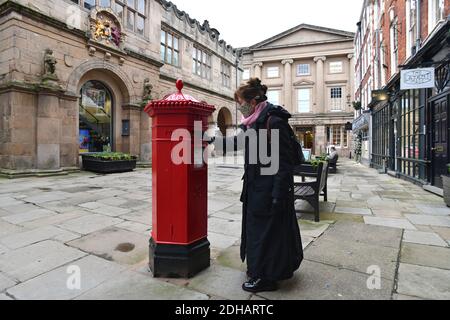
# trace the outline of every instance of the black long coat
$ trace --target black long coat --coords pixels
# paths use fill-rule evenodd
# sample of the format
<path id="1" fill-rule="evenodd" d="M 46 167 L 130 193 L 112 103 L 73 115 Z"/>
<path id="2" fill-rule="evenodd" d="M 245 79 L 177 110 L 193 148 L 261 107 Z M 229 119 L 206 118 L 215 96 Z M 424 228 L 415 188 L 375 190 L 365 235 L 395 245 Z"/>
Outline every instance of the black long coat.
<path id="1" fill-rule="evenodd" d="M 241 196 L 243 207 L 241 252 L 241 258 L 243 262 L 247 259 L 248 274 L 252 277 L 275 281 L 290 279 L 299 267 L 303 259 L 302 243 L 294 205 L 293 176 L 293 166 L 290 154 L 292 146 L 289 142 L 290 131 L 288 121 L 291 115 L 283 108 L 269 103 L 256 122 L 251 128 L 257 131 L 267 128 L 267 122 L 270 117 L 269 124 L 271 130 L 279 129 L 279 169 L 275 175 L 262 175 L 260 169 L 271 166 L 262 164 L 259 157 L 256 164 L 251 164 L 249 156 L 249 140 L 246 141 L 245 154 L 245 172 L 243 178 L 243 190 Z M 276 211 L 272 208 L 273 198 L 281 199 L 281 204 Z M 258 147 L 261 139 L 273 140 L 265 135 L 258 134 Z M 271 148 L 269 143 L 269 154 Z"/>

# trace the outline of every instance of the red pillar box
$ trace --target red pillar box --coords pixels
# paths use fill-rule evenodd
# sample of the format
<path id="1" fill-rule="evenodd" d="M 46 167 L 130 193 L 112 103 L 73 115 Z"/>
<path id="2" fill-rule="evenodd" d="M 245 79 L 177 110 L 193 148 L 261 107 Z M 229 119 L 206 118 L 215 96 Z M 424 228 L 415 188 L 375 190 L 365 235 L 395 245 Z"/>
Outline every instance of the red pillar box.
<path id="1" fill-rule="evenodd" d="M 208 168 L 201 155 L 208 144 L 203 141 L 203 133 L 208 129 L 208 117 L 215 111 L 214 107 L 200 102 L 192 97 L 182 94 L 183 82 L 179 79 L 176 84 L 178 92 L 165 97 L 163 100 L 150 102 L 145 110 L 152 119 L 152 149 L 152 198 L 152 218 L 153 222 L 152 235 L 150 242 L 150 258 L 149 265 L 155 277 L 189 278 L 210 266 L 210 244 L 207 238 L 207 184 Z M 202 131 L 194 137 L 194 126 L 195 122 Z M 180 156 L 185 158 L 180 165 Z M 184 136 L 189 132 L 189 137 Z"/>

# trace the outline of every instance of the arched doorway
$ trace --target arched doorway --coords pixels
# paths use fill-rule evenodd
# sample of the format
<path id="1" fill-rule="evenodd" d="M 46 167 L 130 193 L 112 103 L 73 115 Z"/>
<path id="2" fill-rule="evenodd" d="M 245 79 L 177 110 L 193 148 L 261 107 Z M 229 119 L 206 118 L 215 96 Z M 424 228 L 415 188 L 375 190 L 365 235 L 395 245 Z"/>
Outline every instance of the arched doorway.
<path id="1" fill-rule="evenodd" d="M 89 80 L 83 84 L 80 91 L 79 108 L 79 153 L 94 152 L 110 152 L 113 148 L 113 100 L 111 90 L 102 82 L 95 80 Z"/>
<path id="2" fill-rule="evenodd" d="M 223 136 L 227 136 L 227 132 L 229 134 L 228 135 L 232 133 L 226 131 L 233 128 L 232 115 L 230 111 L 226 108 L 225 107 L 220 109 L 217 120 L 218 127 Z"/>

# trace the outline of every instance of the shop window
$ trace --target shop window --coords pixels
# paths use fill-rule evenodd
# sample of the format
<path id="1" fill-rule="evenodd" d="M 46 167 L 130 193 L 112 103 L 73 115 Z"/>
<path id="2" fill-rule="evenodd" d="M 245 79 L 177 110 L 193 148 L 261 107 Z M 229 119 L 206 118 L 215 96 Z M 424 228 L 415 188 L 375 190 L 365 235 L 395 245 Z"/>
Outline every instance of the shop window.
<path id="1" fill-rule="evenodd" d="M 110 90 L 102 83 L 98 81 L 88 81 L 83 86 L 81 90 L 81 96 L 79 108 L 79 121 L 80 153 L 89 152 L 96 152 L 111 151 L 112 133 L 112 96 Z"/>
<path id="2" fill-rule="evenodd" d="M 179 50 L 179 38 L 172 33 L 168 31 L 162 30 L 161 33 L 161 48 L 160 52 L 162 61 L 170 65 L 179 66 L 180 55 Z"/>

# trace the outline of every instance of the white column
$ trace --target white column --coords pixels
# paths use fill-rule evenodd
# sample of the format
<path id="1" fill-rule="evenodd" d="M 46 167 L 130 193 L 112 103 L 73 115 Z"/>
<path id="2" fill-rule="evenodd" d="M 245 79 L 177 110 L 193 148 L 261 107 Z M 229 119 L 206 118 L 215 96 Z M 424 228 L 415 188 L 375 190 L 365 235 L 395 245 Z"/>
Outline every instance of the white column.
<path id="1" fill-rule="evenodd" d="M 284 93 L 284 105 L 287 110 L 291 112 L 294 110 L 292 102 L 292 71 L 293 59 L 285 59 L 287 60 L 282 60 L 282 64 L 284 65 L 284 89 L 283 87 Z"/>
<path id="2" fill-rule="evenodd" d="M 317 108 L 316 113 L 325 113 L 325 98 L 326 94 L 324 78 L 324 62 L 326 61 L 326 57 L 324 56 L 320 56 L 322 57 L 315 57 L 313 61 L 317 63 L 316 69 L 316 92 Z"/>
<path id="3" fill-rule="evenodd" d="M 253 64 L 254 70 L 254 77 L 259 78 L 261 81 L 262 77 L 262 70 L 263 64 L 262 62 L 258 62 Z"/>

